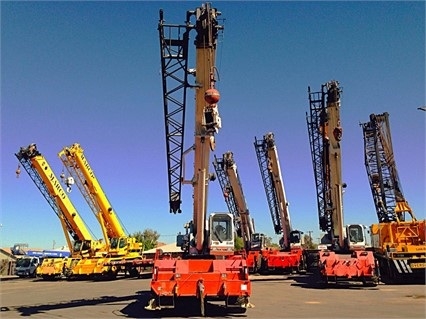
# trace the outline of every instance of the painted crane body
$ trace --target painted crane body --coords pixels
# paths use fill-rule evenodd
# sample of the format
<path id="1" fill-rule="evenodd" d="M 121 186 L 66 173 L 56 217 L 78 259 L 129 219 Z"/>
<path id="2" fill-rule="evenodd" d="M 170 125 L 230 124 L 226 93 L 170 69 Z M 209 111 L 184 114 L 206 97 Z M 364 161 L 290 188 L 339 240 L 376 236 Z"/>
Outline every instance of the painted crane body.
<path id="1" fill-rule="evenodd" d="M 263 259 L 263 264 L 262 268 L 266 271 L 293 272 L 306 270 L 305 263 L 304 252 L 302 246 L 302 232 L 292 228 L 290 216 L 280 164 L 274 134 L 270 132 L 263 136 L 263 139 L 255 139 L 254 145 L 258 161 L 259 167 L 272 220 L 275 234 L 282 236 L 280 240 L 280 249 L 270 249 L 262 251 Z"/>
<path id="2" fill-rule="evenodd" d="M 265 247 L 265 235 L 260 233 L 255 233 L 255 227 L 248 208 L 241 183 L 233 153 L 229 151 L 224 153 L 222 158 L 215 157 L 213 164 L 229 211 L 233 214 L 237 236 L 241 238 L 244 244 L 243 253 L 245 256 L 248 268 L 250 273 L 255 273 L 261 270 L 262 260 L 262 251 Z"/>
<path id="3" fill-rule="evenodd" d="M 362 281 L 365 285 L 372 286 L 377 285 L 378 279 L 375 259 L 372 252 L 368 250 L 366 226 L 359 224 L 344 225 L 343 214 L 343 189 L 347 186 L 342 182 L 341 144 L 343 132 L 340 117 L 340 101 L 341 89 L 337 81 L 330 81 L 323 85 L 321 92 L 313 92 L 309 91 L 310 113 L 307 117 L 307 121 L 317 196 L 317 200 L 320 230 L 326 233 L 322 241 L 322 248 L 319 252 L 319 266 L 322 277 L 326 283 L 333 281 Z"/>
<path id="4" fill-rule="evenodd" d="M 46 279 L 66 277 L 70 277 L 80 261 L 89 258 L 94 258 L 101 257 L 106 245 L 101 241 L 93 238 L 86 226 L 83 220 L 72 203 L 61 183 L 54 173 L 51 167 L 45 158 L 37 149 L 36 144 L 32 144 L 27 147 L 21 147 L 20 151 L 15 155 L 28 174 L 52 208 L 60 220 L 62 228 L 64 232 L 68 247 L 71 247 L 71 257 L 66 260 L 59 258 L 45 258 L 37 270 L 37 275 Z"/>
<path id="5" fill-rule="evenodd" d="M 215 148 L 215 135 L 221 127 L 221 120 L 218 110 L 219 93 L 216 88 L 217 75 L 216 58 L 216 50 L 218 34 L 223 28 L 219 23 L 220 12 L 208 2 L 199 7 L 187 12 L 185 25 L 165 24 L 162 9 L 158 26 L 160 41 L 167 157 L 169 184 L 169 201 L 171 213 L 181 213 L 181 184 L 191 184 L 193 191 L 193 219 L 185 225 L 185 234 L 177 235 L 177 245 L 183 249 L 182 258 L 172 258 L 159 254 L 155 259 L 151 287 L 153 297 L 145 308 L 151 310 L 174 307 L 176 303 L 185 302 L 188 298 L 199 302 L 200 312 L 204 316 L 206 303 L 209 299 L 223 301 L 229 311 L 245 312 L 250 305 L 248 299 L 251 293 L 251 285 L 245 260 L 242 256 L 234 254 L 234 225 L 232 213 L 213 213 L 207 218 L 208 185 L 215 175 L 209 172 L 210 154 Z M 195 89 L 195 106 L 194 143 L 187 151 L 183 151 L 186 105 L 186 88 Z M 195 56 L 196 64 L 195 69 L 188 68 L 189 32 L 196 30 L 195 44 L 196 50 Z M 183 172 L 184 156 L 193 151 L 193 174 L 190 180 L 185 180 Z M 191 85 L 188 81 L 188 75 L 195 76 L 195 84 Z M 191 24 L 191 18 L 195 18 L 195 22 Z"/>
<path id="6" fill-rule="evenodd" d="M 84 260 L 84 268 L 91 269 L 92 275 L 108 277 L 112 279 L 120 272 L 124 272 L 134 276 L 138 275 L 141 266 L 148 266 L 151 261 L 142 257 L 142 247 L 141 243 L 137 243 L 135 238 L 128 235 L 118 217 L 101 186 L 80 144 L 75 143 L 68 147 L 64 147 L 58 154 L 59 157 L 72 178 L 100 224 L 107 248 L 105 258 L 101 259 Z"/>
<path id="7" fill-rule="evenodd" d="M 426 257 L 426 220 L 418 220 L 404 195 L 398 173 L 392 144 L 389 114 L 386 112 L 382 114 L 371 114 L 369 122 L 360 124 L 363 130 L 365 163 L 369 183 L 379 223 L 371 225 L 370 229 L 374 253 L 379 265 L 381 280 L 386 283 L 425 283 Z"/>

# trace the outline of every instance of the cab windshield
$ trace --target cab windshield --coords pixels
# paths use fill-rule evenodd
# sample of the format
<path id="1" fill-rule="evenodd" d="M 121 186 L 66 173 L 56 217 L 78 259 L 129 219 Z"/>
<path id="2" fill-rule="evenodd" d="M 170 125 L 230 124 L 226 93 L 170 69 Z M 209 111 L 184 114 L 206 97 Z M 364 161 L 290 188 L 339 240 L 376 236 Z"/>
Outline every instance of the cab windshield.
<path id="1" fill-rule="evenodd" d="M 364 240 L 363 230 L 362 227 L 359 225 L 353 225 L 349 226 L 349 238 L 350 242 L 356 243 L 365 241 Z"/>
<path id="2" fill-rule="evenodd" d="M 228 219 L 213 219 L 211 231 L 212 233 L 212 238 L 213 240 L 217 240 L 220 242 L 227 241 L 231 241 L 232 239 L 232 228 L 230 224 L 230 220 Z"/>
<path id="3" fill-rule="evenodd" d="M 28 267 L 30 264 L 30 259 L 28 258 L 22 258 L 17 260 L 16 265 L 18 267 Z"/>

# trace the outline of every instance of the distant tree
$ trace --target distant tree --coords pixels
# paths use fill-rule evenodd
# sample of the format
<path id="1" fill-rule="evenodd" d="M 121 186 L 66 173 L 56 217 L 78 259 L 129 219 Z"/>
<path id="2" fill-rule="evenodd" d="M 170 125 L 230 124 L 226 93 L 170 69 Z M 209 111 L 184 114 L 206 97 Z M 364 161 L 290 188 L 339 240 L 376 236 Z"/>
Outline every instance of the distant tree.
<path id="1" fill-rule="evenodd" d="M 317 245 L 313 243 L 311 236 L 310 236 L 307 234 L 305 234 L 303 238 L 304 240 L 304 245 L 303 245 L 305 249 L 316 249 L 317 247 Z"/>
<path id="2" fill-rule="evenodd" d="M 237 251 L 242 250 L 244 247 L 244 242 L 242 238 L 243 237 L 235 236 L 234 246 L 234 250 Z"/>
<path id="3" fill-rule="evenodd" d="M 265 246 L 268 248 L 278 248 L 278 249 L 280 248 L 279 244 L 275 243 L 272 242 L 272 237 L 265 236 Z"/>
<path id="4" fill-rule="evenodd" d="M 138 231 L 131 235 L 132 237 L 136 238 L 136 241 L 142 243 L 144 251 L 149 250 L 153 248 L 157 245 L 160 234 L 156 231 L 148 228 L 142 231 Z"/>

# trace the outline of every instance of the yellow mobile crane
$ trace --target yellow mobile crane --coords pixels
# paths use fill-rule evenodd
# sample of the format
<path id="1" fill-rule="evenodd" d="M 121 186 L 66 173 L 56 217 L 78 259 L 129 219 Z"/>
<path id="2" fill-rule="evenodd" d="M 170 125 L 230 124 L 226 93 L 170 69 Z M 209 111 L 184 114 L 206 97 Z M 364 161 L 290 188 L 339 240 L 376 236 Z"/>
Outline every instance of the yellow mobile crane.
<path id="1" fill-rule="evenodd" d="M 73 205 L 47 161 L 37 149 L 36 144 L 32 144 L 27 147 L 21 147 L 19 152 L 15 154 L 19 161 L 54 211 L 60 220 L 65 236 L 68 245 L 71 249 L 71 256 L 67 261 L 59 258 L 45 258 L 37 270 L 37 274 L 45 279 L 55 278 L 59 278 L 63 276 L 70 277 L 76 264 L 81 260 L 88 258 L 100 257 L 105 245 L 102 241 L 93 239 L 84 222 Z"/>
<path id="2" fill-rule="evenodd" d="M 369 182 L 379 223 L 371 226 L 372 245 L 374 250 L 375 256 L 378 261 L 381 279 L 384 283 L 404 282 L 425 283 L 426 255 L 426 220 L 418 220 L 404 195 L 396 166 L 392 143 L 389 119 L 389 114 L 386 112 L 382 114 L 371 114 L 369 122 L 361 123 L 364 140 L 364 158 Z"/>
<path id="3" fill-rule="evenodd" d="M 242 256 L 234 254 L 234 225 L 232 213 L 212 213 L 208 219 L 207 212 L 208 183 L 215 176 L 209 172 L 210 154 L 215 148 L 215 135 L 221 127 L 221 121 L 218 110 L 219 92 L 215 89 L 217 69 L 216 64 L 216 51 L 218 32 L 223 28 L 219 24 L 218 18 L 221 13 L 208 2 L 192 11 L 187 11 L 186 25 L 169 25 L 164 23 L 163 13 L 160 9 L 160 20 L 158 28 L 160 37 L 163 84 L 163 95 L 166 131 L 166 143 L 168 164 L 170 212 L 174 213 L 181 212 L 181 183 L 190 183 L 193 188 L 193 219 L 185 226 L 186 232 L 177 236 L 177 245 L 183 249 L 182 259 L 155 258 L 151 288 L 153 297 L 145 308 L 151 310 L 174 307 L 176 303 L 189 299 L 199 302 L 201 315 L 205 315 L 205 302 L 209 299 L 224 301 L 227 309 L 245 312 L 249 304 L 248 299 L 251 292 L 251 285 L 245 260 Z M 184 117 L 186 108 L 186 90 L 189 86 L 195 89 L 195 112 L 194 143 L 187 151 L 194 150 L 194 171 L 191 180 L 184 180 L 182 172 L 183 164 Z M 188 68 L 188 51 L 189 33 L 195 29 L 196 65 L 195 69 Z M 195 75 L 195 85 L 188 84 L 188 75 Z M 195 24 L 191 23 L 190 18 L 195 16 Z"/>
<path id="4" fill-rule="evenodd" d="M 140 267 L 145 266 L 144 262 L 149 263 L 148 259 L 144 261 L 141 254 L 143 249 L 142 244 L 137 242 L 135 238 L 127 235 L 117 216 L 92 169 L 86 157 L 82 148 L 79 144 L 75 143 L 69 147 L 64 147 L 58 154 L 65 167 L 94 213 L 98 217 L 107 245 L 107 256 L 101 260 L 93 260 L 93 275 L 105 275 L 114 279 L 119 271 L 124 271 L 133 276 L 138 275 Z"/>

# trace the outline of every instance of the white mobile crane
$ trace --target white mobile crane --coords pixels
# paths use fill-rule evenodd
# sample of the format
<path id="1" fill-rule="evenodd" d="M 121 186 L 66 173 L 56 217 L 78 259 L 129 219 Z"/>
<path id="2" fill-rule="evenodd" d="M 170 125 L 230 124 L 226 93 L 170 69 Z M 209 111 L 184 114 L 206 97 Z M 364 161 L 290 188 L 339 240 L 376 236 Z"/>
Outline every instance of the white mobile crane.
<path id="1" fill-rule="evenodd" d="M 381 280 L 386 283 L 402 282 L 425 283 L 426 255 L 426 220 L 418 220 L 403 193 L 402 186 L 398 173 L 393 149 L 389 119 L 389 114 L 386 112 L 382 114 L 371 114 L 369 122 L 360 124 L 363 130 L 365 163 L 369 183 L 379 223 L 371 225 L 371 234 L 374 253 L 379 265 Z"/>
<path id="2" fill-rule="evenodd" d="M 264 268 L 268 269 L 298 271 L 305 271 L 305 260 L 302 245 L 303 238 L 302 237 L 303 233 L 299 230 L 293 229 L 291 224 L 290 217 L 281 170 L 274 134 L 270 132 L 263 136 L 263 139 L 255 139 L 254 145 L 270 212 L 272 219 L 275 233 L 282 236 L 280 242 L 281 251 L 272 250 L 264 258 L 266 264 Z"/>
<path id="3" fill-rule="evenodd" d="M 255 233 L 254 224 L 249 212 L 249 210 L 246 202 L 238 172 L 236 163 L 232 152 L 229 151 L 224 153 L 222 158 L 215 157 L 213 164 L 222 190 L 224 195 L 224 198 L 229 210 L 234 216 L 236 232 L 239 237 L 242 238 L 244 245 L 244 253 L 246 257 L 247 265 L 251 273 L 252 272 L 256 272 L 260 270 L 262 258 L 262 251 L 265 247 L 265 239 L 264 234 L 259 233 Z"/>
<path id="4" fill-rule="evenodd" d="M 72 247 L 71 252 L 71 257 L 67 260 L 59 258 L 45 258 L 37 270 L 37 274 L 45 279 L 58 278 L 64 276 L 68 277 L 72 275 L 74 268 L 79 261 L 89 258 L 100 257 L 105 245 L 102 241 L 93 238 L 91 234 L 61 185 L 59 180 L 54 173 L 44 156 L 37 150 L 37 146 L 33 143 L 27 147 L 21 147 L 19 152 L 15 154 L 19 161 L 54 211 L 59 219 L 64 232 L 68 247 Z"/>
<path id="5" fill-rule="evenodd" d="M 86 263 L 85 267 L 92 267 L 93 275 L 105 275 L 110 278 L 115 278 L 118 272 L 123 271 L 133 276 L 138 275 L 140 268 L 149 264 L 149 260 L 143 259 L 141 254 L 143 248 L 141 243 L 137 243 L 135 238 L 128 235 L 109 201 L 100 184 L 84 153 L 83 149 L 77 142 L 68 147 L 64 147 L 58 155 L 72 178 L 90 207 L 97 218 L 102 230 L 106 243 L 107 250 L 105 258 Z"/>
<path id="6" fill-rule="evenodd" d="M 378 280 L 375 260 L 372 252 L 366 250 L 366 227 L 360 224 L 344 225 L 343 216 L 343 190 L 346 186 L 342 180 L 341 148 L 342 132 L 340 117 L 340 100 L 341 90 L 337 81 L 330 81 L 323 85 L 320 92 L 312 92 L 308 89 L 310 108 L 310 114 L 306 115 L 315 180 L 320 229 L 327 233 L 322 243 L 327 248 L 319 252 L 319 266 L 322 277 L 325 282 L 342 280 L 361 281 L 367 285 L 376 285 Z"/>
<path id="7" fill-rule="evenodd" d="M 233 310 L 243 312 L 250 305 L 248 299 L 251 293 L 251 286 L 245 259 L 234 253 L 234 225 L 232 213 L 212 213 L 208 219 L 207 212 L 208 183 L 215 176 L 209 172 L 210 154 L 215 148 L 215 135 L 221 127 L 221 121 L 218 110 L 219 93 L 216 89 L 216 50 L 218 34 L 222 27 L 217 19 L 221 13 L 208 2 L 192 11 L 187 11 L 186 25 L 175 25 L 165 24 L 162 9 L 158 28 L 160 39 L 167 156 L 169 179 L 169 189 L 170 211 L 174 213 L 181 212 L 181 184 L 190 183 L 193 188 L 193 219 L 185 225 L 186 233 L 177 237 L 177 245 L 182 247 L 183 255 L 181 259 L 171 259 L 161 255 L 155 258 L 151 288 L 153 297 L 145 308 L 151 310 L 174 306 L 187 298 L 198 299 L 201 313 L 205 315 L 205 302 L 209 299 L 224 301 L 229 311 Z M 195 121 L 194 144 L 188 149 L 194 153 L 194 171 L 190 181 L 185 180 L 183 174 L 183 159 L 184 123 L 186 107 L 186 91 L 189 87 L 195 89 Z M 194 42 L 196 49 L 196 69 L 188 69 L 188 50 L 189 32 L 194 29 L 197 34 Z M 195 85 L 188 84 L 188 75 L 195 75 Z M 195 24 L 189 20 L 195 16 Z"/>

